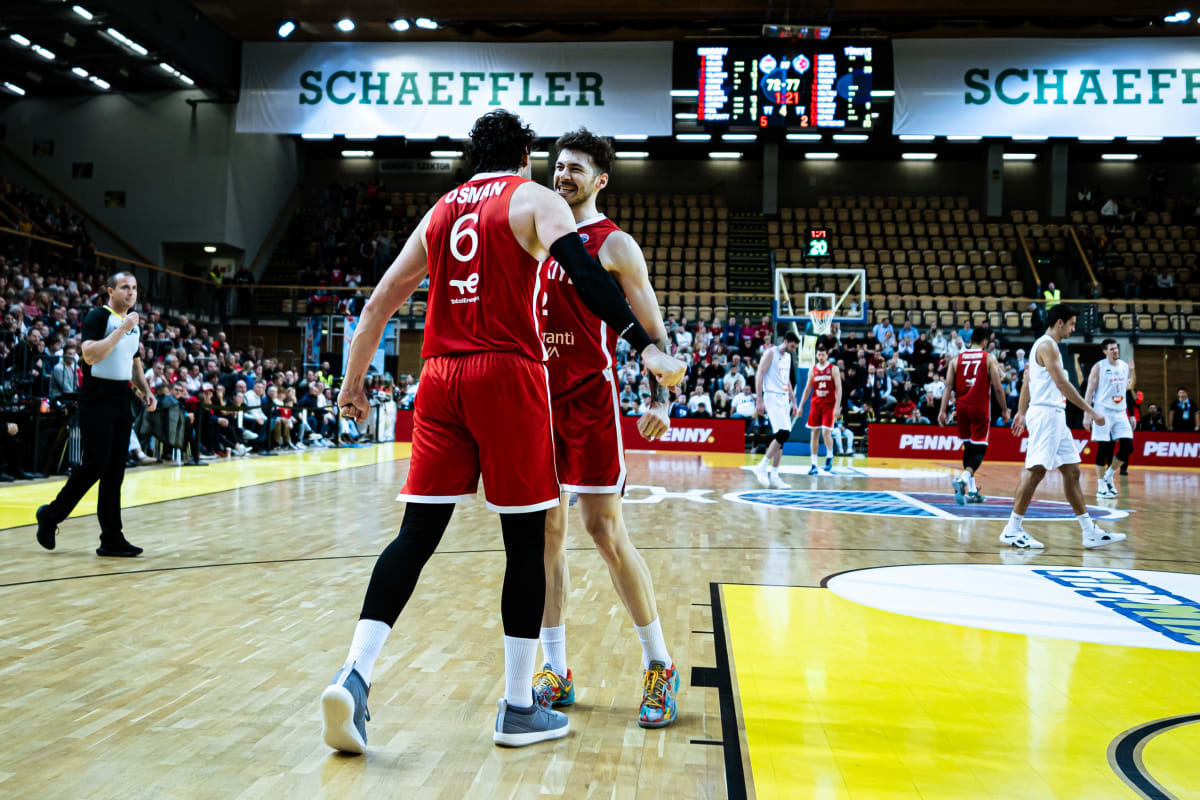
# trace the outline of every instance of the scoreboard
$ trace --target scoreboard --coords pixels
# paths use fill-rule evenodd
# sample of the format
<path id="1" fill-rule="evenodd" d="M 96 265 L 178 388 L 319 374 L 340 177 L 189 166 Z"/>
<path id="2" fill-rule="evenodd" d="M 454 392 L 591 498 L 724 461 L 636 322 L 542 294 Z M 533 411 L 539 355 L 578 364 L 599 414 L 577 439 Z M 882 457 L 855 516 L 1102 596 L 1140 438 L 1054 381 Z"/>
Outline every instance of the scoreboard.
<path id="1" fill-rule="evenodd" d="M 808 228 L 805 240 L 805 258 L 822 259 L 832 257 L 832 234 L 827 228 Z"/>
<path id="2" fill-rule="evenodd" d="M 764 128 L 777 126 L 792 131 L 830 129 L 852 131 L 870 131 L 873 125 L 871 95 L 874 51 L 871 46 L 854 46 L 825 41 L 769 44 L 761 46 L 702 46 L 697 48 L 699 97 L 698 123 Z"/>

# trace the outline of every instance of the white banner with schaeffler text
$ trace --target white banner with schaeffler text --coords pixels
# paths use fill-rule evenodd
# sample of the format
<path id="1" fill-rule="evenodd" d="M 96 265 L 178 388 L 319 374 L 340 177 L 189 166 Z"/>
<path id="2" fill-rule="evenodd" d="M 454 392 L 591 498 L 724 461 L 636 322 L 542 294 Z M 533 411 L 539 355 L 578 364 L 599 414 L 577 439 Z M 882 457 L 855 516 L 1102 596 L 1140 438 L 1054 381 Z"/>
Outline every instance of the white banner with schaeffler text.
<path id="1" fill-rule="evenodd" d="M 908 39 L 894 41 L 895 105 L 894 134 L 1075 137 L 1084 136 L 1200 136 L 1200 38 L 1153 38 L 1129 39 Z"/>
<path id="2" fill-rule="evenodd" d="M 671 101 L 672 46 L 671 42 L 486 44 L 468 43 L 248 43 L 243 46 L 242 86 L 236 121 L 238 133 L 331 134 L 465 138 L 477 116 L 501 107 L 518 114 L 541 136 L 555 136 L 582 126 L 604 135 L 633 134 L 668 135 L 672 132 Z"/>

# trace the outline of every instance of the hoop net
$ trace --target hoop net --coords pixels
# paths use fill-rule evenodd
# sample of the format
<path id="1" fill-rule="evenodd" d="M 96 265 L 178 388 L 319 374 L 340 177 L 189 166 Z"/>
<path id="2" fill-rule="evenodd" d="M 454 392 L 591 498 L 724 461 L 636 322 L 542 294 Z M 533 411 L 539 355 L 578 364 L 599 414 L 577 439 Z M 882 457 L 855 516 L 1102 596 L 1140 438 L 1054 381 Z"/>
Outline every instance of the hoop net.
<path id="1" fill-rule="evenodd" d="M 833 309 L 814 309 L 809 309 L 809 315 L 812 326 L 813 333 L 818 336 L 828 335 L 831 331 L 834 313 Z"/>

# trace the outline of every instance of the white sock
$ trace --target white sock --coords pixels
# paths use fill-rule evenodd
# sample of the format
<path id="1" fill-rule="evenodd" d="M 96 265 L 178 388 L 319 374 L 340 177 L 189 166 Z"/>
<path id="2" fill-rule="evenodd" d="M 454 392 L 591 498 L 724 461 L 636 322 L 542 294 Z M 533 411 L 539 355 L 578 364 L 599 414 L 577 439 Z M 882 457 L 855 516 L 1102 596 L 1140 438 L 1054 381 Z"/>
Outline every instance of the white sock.
<path id="1" fill-rule="evenodd" d="M 959 480 L 964 483 L 969 483 L 971 478 L 971 474 L 968 470 L 964 469 L 960 475 Z"/>
<path id="2" fill-rule="evenodd" d="M 505 699 L 509 705 L 519 708 L 528 708 L 533 705 L 532 684 L 536 666 L 538 640 L 513 637 L 504 635 L 505 661 Z"/>
<path id="3" fill-rule="evenodd" d="M 819 459 L 818 448 L 813 448 L 811 454 L 811 460 L 812 466 L 816 467 L 819 466 Z"/>
<path id="4" fill-rule="evenodd" d="M 1014 511 L 1010 514 L 1010 518 L 1006 526 L 1006 530 L 1010 530 L 1013 531 L 1021 529 L 1024 517 L 1024 514 L 1019 514 Z"/>
<path id="5" fill-rule="evenodd" d="M 1111 465 L 1106 470 L 1104 474 L 1104 478 L 1105 482 L 1111 483 L 1114 476 L 1114 471 Z"/>
<path id="6" fill-rule="evenodd" d="M 634 626 L 643 650 L 643 659 L 644 669 L 648 669 L 651 661 L 659 661 L 669 667 L 673 663 L 669 655 L 661 627 L 659 618 L 656 616 L 652 622 L 645 626 Z"/>
<path id="7" fill-rule="evenodd" d="M 567 676 L 568 666 L 566 655 L 565 624 L 553 627 L 541 627 L 540 638 L 545 663 L 549 664 L 552 671 L 563 677 Z"/>
<path id="8" fill-rule="evenodd" d="M 392 629 L 386 623 L 377 620 L 361 619 L 356 624 L 350 648 L 344 666 L 348 668 L 353 665 L 367 684 L 371 685 L 373 667 Z"/>
<path id="9" fill-rule="evenodd" d="M 977 492 L 977 487 L 974 475 L 969 473 L 966 482 L 969 493 L 973 493 Z"/>
<path id="10" fill-rule="evenodd" d="M 1083 532 L 1087 533 L 1092 531 L 1094 527 L 1094 523 L 1088 514 L 1086 513 L 1075 516 L 1080 525 Z"/>
<path id="11" fill-rule="evenodd" d="M 764 455 L 761 461 L 759 462 L 758 467 L 761 468 L 768 466 L 769 457 Z"/>

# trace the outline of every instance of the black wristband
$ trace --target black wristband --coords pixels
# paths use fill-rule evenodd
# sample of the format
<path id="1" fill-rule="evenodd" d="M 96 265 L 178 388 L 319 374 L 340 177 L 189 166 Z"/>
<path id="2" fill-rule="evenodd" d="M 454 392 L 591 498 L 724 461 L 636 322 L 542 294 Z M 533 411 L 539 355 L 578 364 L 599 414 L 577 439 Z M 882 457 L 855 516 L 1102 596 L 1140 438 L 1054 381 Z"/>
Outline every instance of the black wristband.
<path id="1" fill-rule="evenodd" d="M 571 279 L 581 299 L 588 308 L 629 342 L 636 352 L 640 353 L 652 344 L 652 340 L 637 320 L 619 286 L 598 261 L 587 252 L 582 239 L 576 231 L 560 237 L 550 248 L 551 254 Z"/>

